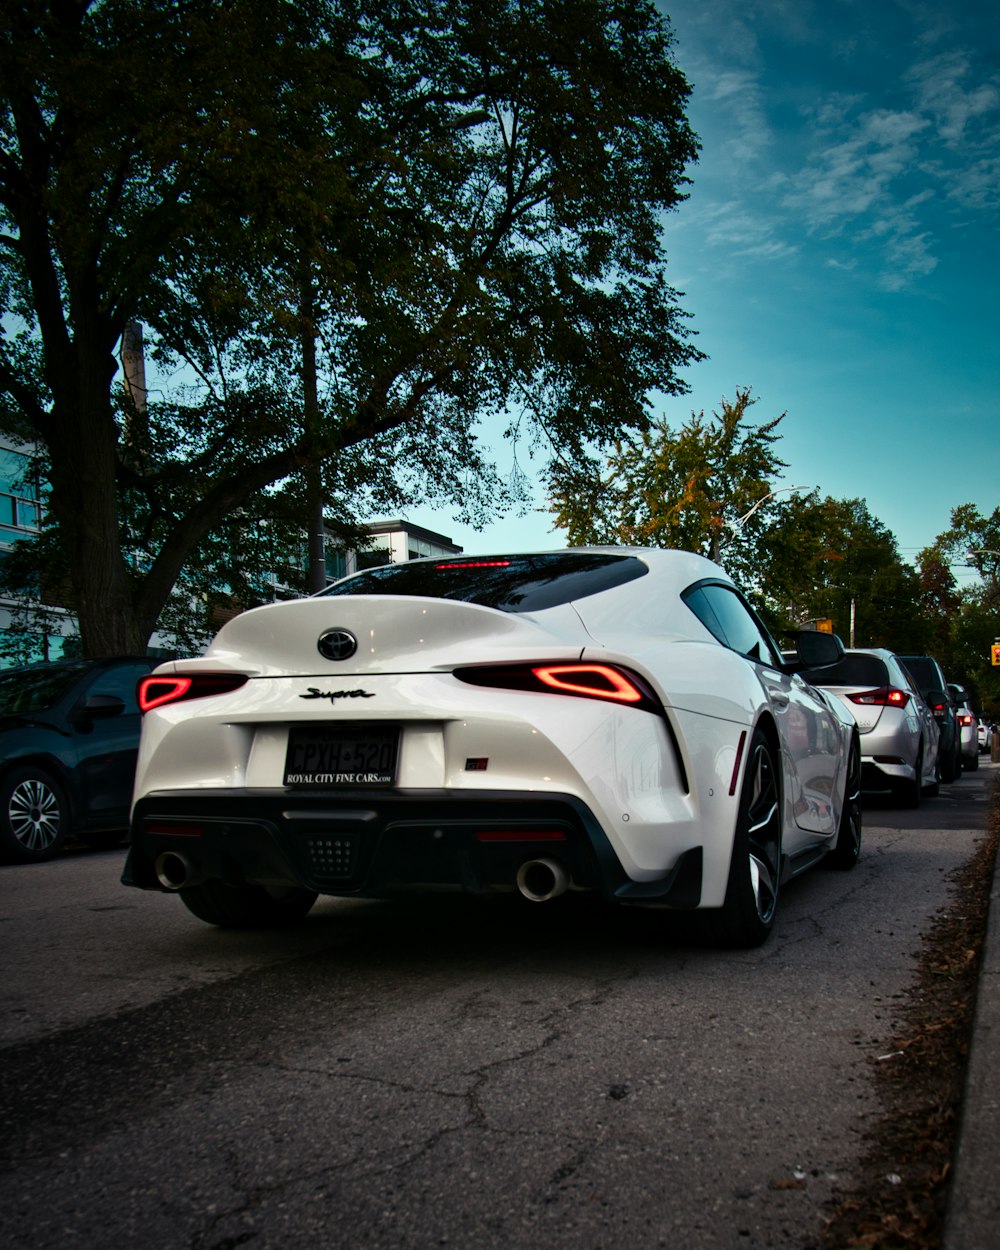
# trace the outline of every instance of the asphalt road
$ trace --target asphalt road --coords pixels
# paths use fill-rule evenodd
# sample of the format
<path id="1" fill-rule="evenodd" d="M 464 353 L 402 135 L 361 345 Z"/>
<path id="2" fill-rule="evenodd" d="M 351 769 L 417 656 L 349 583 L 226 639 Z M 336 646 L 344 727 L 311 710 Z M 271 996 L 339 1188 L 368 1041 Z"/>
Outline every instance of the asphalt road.
<path id="1" fill-rule="evenodd" d="M 922 934 L 948 898 L 948 874 L 967 860 L 983 832 L 987 809 L 984 783 L 998 767 L 986 764 L 913 812 L 869 805 L 862 861 L 851 874 L 817 870 L 785 890 L 777 930 L 765 948 L 747 953 L 698 949 L 666 931 L 660 913 L 613 911 L 576 897 L 541 905 L 439 897 L 401 903 L 321 901 L 299 931 L 275 935 L 228 934 L 196 922 L 174 897 L 140 893 L 117 884 L 124 851 L 70 854 L 46 866 L 1 868 L 0 1240 L 18 1250 L 98 1246 L 174 1250 L 475 1247 L 804 1247 L 815 1237 L 832 1187 L 848 1181 L 876 1106 L 870 1066 L 883 1055 L 898 1000 L 910 985 Z"/>

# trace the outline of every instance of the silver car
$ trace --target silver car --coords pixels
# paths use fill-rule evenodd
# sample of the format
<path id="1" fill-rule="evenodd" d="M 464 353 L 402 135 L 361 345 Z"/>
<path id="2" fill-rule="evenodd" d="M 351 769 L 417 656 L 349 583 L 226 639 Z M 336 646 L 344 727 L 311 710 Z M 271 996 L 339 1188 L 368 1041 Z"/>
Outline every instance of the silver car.
<path id="1" fill-rule="evenodd" d="M 969 694 L 962 686 L 949 683 L 948 690 L 955 704 L 960 737 L 960 752 L 963 770 L 976 770 L 979 765 L 979 755 L 978 718 L 973 709 Z"/>
<path id="2" fill-rule="evenodd" d="M 862 784 L 865 791 L 889 792 L 904 806 L 917 806 L 924 794 L 937 795 L 939 786 L 938 757 L 940 731 L 932 713 L 904 667 L 891 651 L 881 648 L 847 650 L 840 662 L 830 667 L 803 672 L 804 679 L 836 696 L 851 712 L 860 730 L 862 757 Z"/>

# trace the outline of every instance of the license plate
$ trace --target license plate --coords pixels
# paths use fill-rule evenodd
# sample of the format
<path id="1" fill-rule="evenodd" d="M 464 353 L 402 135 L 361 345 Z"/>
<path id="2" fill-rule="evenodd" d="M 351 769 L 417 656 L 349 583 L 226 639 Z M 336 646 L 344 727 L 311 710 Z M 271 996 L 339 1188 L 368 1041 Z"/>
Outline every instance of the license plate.
<path id="1" fill-rule="evenodd" d="M 399 734 L 397 725 L 341 725 L 292 727 L 289 732 L 285 766 L 284 785 L 294 787 L 339 787 L 392 785 L 395 779 Z"/>

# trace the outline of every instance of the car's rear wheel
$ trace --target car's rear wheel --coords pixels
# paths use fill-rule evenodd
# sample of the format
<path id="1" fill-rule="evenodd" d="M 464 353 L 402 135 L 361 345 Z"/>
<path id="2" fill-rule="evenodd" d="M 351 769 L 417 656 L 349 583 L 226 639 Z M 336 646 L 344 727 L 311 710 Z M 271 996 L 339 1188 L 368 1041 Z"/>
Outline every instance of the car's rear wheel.
<path id="1" fill-rule="evenodd" d="M 70 811 L 65 792 L 52 775 L 40 768 L 26 766 L 9 771 L 0 784 L 0 853 L 9 861 L 24 863 L 39 862 L 49 859 L 62 849 L 69 833 Z"/>
<path id="2" fill-rule="evenodd" d="M 773 747 L 767 736 L 758 728 L 752 736 L 738 812 L 726 896 L 722 908 L 702 913 L 708 936 L 726 946 L 749 948 L 763 944 L 773 927 L 779 892 L 781 857 L 781 811 L 780 776 Z"/>
<path id="3" fill-rule="evenodd" d="M 856 738 L 852 743 L 848 765 L 844 803 L 836 841 L 827 859 L 829 866 L 842 870 L 851 870 L 860 858 L 862 835 L 861 771 L 860 747 Z"/>
<path id="4" fill-rule="evenodd" d="M 955 749 L 950 749 L 941 764 L 941 779 L 946 783 L 951 783 L 958 779 L 961 769 L 960 758 L 958 753 Z"/>
<path id="5" fill-rule="evenodd" d="M 179 891 L 181 900 L 191 913 L 207 923 L 227 928 L 250 929 L 272 929 L 285 927 L 297 923 L 308 913 L 318 897 L 317 893 L 298 887 L 291 887 L 279 893 L 270 891 L 259 885 L 229 885 L 219 880 L 211 879 Z"/>

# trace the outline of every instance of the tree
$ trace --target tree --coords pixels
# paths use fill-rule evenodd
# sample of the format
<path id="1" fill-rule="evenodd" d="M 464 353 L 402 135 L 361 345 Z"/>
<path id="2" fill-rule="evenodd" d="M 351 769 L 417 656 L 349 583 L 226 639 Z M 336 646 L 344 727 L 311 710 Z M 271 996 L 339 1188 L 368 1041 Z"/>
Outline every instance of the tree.
<path id="1" fill-rule="evenodd" d="M 735 402 L 722 401 L 720 413 L 697 413 L 677 432 L 664 422 L 629 440 L 620 440 L 603 465 L 594 457 L 587 466 L 555 464 L 550 471 L 551 509 L 571 543 L 628 544 L 674 548 L 700 553 L 721 563 L 748 592 L 776 636 L 796 631 L 803 623 L 820 618 L 832 618 L 835 631 L 863 646 L 889 646 L 899 650 L 920 650 L 927 631 L 919 610 L 920 587 L 916 572 L 900 560 L 895 539 L 860 500 L 821 498 L 817 491 L 789 496 L 774 483 L 784 464 L 777 454 L 781 416 L 754 426 L 747 417 L 754 400 L 748 389 L 737 389 Z"/>
<path id="2" fill-rule="evenodd" d="M 814 492 L 781 501 L 761 542 L 767 554 L 767 568 L 762 605 L 773 628 L 783 632 L 811 619 L 832 619 L 834 632 L 862 647 L 883 646 L 905 652 L 923 650 L 927 628 L 920 612 L 920 587 L 916 572 L 900 559 L 895 538 L 860 499 L 837 499 Z"/>
<path id="3" fill-rule="evenodd" d="M 987 517 L 974 504 L 964 504 L 952 509 L 950 526 L 918 557 L 924 586 L 924 611 L 935 621 L 934 651 L 949 678 L 969 688 L 975 703 L 993 718 L 1000 717 L 1000 670 L 991 664 L 991 646 L 1000 636 L 1000 506 Z M 951 566 L 973 568 L 980 580 L 959 590 Z"/>
<path id="4" fill-rule="evenodd" d="M 762 573 L 759 539 L 773 513 L 774 480 L 784 465 L 774 448 L 782 415 L 756 426 L 748 422 L 748 411 L 756 401 L 748 388 L 737 388 L 735 401 L 721 400 L 721 411 L 706 419 L 704 412 L 695 413 L 677 432 L 663 420 L 628 440 L 619 440 L 603 466 L 594 458 L 580 465 L 555 462 L 549 473 L 551 507 L 557 525 L 566 530 L 569 543 L 621 543 L 684 549 L 721 561 L 733 574 L 753 580 Z"/>
<path id="5" fill-rule="evenodd" d="M 690 88 L 673 61 L 670 28 L 649 0 L 510 0 L 486 7 L 463 0 L 142 0 L 30 0 L 6 15 L 0 37 L 0 281 L 9 318 L 0 337 L 0 400 L 5 430 L 44 446 L 50 469 L 49 516 L 68 571 L 86 653 L 142 650 L 185 568 L 209 547 L 228 544 L 237 565 L 240 536 L 260 516 L 292 515 L 320 465 L 326 506 L 349 528 L 367 504 L 449 499 L 479 520 L 510 496 L 476 438 L 478 420 L 498 416 L 572 465 L 625 430 L 648 428 L 648 392 L 681 393 L 680 368 L 699 356 L 667 277 L 661 215 L 679 203 L 697 144 L 683 114 Z M 185 384 L 142 405 L 118 391 L 115 353 L 131 320 L 147 326 L 151 365 Z M 304 334 L 315 339 L 318 374 L 317 412 L 303 414 Z"/>

